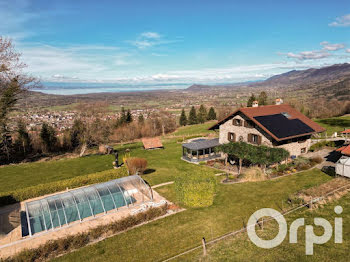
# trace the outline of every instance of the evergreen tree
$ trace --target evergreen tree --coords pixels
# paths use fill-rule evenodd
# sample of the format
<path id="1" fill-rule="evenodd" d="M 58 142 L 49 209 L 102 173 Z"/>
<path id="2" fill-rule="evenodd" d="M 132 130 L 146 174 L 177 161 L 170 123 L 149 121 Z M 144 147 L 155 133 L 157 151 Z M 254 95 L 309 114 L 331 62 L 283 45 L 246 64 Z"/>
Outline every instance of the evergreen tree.
<path id="1" fill-rule="evenodd" d="M 258 100 L 259 106 L 262 105 L 267 105 L 267 97 L 268 99 L 266 92 L 262 91 L 259 95 Z"/>
<path id="2" fill-rule="evenodd" d="M 127 123 L 131 123 L 133 120 L 130 110 L 127 110 L 126 119 L 125 123 L 126 122 Z"/>
<path id="3" fill-rule="evenodd" d="M 140 114 L 138 118 L 138 122 L 139 124 L 143 124 L 144 122 L 144 118 L 143 114 Z"/>
<path id="4" fill-rule="evenodd" d="M 187 124 L 187 119 L 186 114 L 184 109 L 183 108 L 181 113 L 179 122 L 180 126 L 186 126 Z"/>
<path id="5" fill-rule="evenodd" d="M 126 123 L 126 119 L 127 117 L 126 112 L 123 106 L 121 109 L 121 115 L 119 119 L 119 124 L 122 125 Z"/>
<path id="6" fill-rule="evenodd" d="M 197 119 L 199 123 L 204 123 L 207 119 L 207 111 L 204 105 L 201 105 L 199 109 Z"/>
<path id="7" fill-rule="evenodd" d="M 257 99 L 255 98 L 254 94 L 252 94 L 248 100 L 247 105 L 247 107 L 252 107 L 253 102 Z"/>
<path id="8" fill-rule="evenodd" d="M 57 140 L 56 133 L 53 127 L 48 125 L 47 123 L 43 123 L 42 126 L 42 128 L 40 133 L 40 137 L 47 151 L 51 152 L 55 150 L 55 147 L 57 143 Z"/>
<path id="9" fill-rule="evenodd" d="M 20 149 L 23 153 L 24 158 L 28 152 L 29 153 L 32 151 L 31 140 L 28 132 L 27 131 L 25 123 L 23 121 L 19 121 L 17 127 L 18 128 L 17 131 L 18 136 L 17 137 L 16 144 Z"/>
<path id="10" fill-rule="evenodd" d="M 198 123 L 197 118 L 196 110 L 194 106 L 192 106 L 190 111 L 189 113 L 188 124 L 193 125 L 193 124 L 197 124 Z"/>
<path id="11" fill-rule="evenodd" d="M 216 120 L 217 118 L 216 113 L 213 107 L 210 107 L 208 114 L 208 118 L 206 119 L 211 120 Z"/>

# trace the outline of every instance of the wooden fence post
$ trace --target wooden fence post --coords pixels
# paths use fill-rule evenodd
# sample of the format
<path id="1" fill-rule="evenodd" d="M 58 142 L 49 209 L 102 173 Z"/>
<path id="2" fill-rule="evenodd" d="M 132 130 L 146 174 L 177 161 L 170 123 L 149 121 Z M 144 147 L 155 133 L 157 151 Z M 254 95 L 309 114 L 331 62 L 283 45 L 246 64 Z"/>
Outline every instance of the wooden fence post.
<path id="1" fill-rule="evenodd" d="M 203 252 L 203 256 L 206 256 L 207 254 L 206 245 L 206 241 L 204 236 L 202 239 Z"/>

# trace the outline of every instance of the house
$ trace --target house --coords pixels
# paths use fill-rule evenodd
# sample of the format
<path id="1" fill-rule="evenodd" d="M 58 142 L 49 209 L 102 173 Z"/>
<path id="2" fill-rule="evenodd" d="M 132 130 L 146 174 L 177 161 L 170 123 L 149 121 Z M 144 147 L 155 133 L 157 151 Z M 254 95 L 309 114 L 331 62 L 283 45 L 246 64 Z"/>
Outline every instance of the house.
<path id="1" fill-rule="evenodd" d="M 182 159 L 191 162 L 197 163 L 203 161 L 220 158 L 221 154 L 215 151 L 214 148 L 220 145 L 219 143 L 219 139 L 217 138 L 211 139 L 201 138 L 197 138 L 182 144 L 183 153 L 182 151 Z"/>
<path id="2" fill-rule="evenodd" d="M 289 151 L 292 158 L 308 152 L 311 141 L 311 136 L 316 133 L 324 132 L 325 129 L 289 105 L 283 103 L 282 99 L 277 99 L 275 105 L 258 106 L 258 101 L 253 101 L 253 107 L 240 108 L 216 124 L 209 128 L 209 130 L 219 130 L 219 143 L 224 144 L 231 141 L 236 142 L 240 141 L 258 145 L 264 145 L 274 147 L 280 147 Z"/>

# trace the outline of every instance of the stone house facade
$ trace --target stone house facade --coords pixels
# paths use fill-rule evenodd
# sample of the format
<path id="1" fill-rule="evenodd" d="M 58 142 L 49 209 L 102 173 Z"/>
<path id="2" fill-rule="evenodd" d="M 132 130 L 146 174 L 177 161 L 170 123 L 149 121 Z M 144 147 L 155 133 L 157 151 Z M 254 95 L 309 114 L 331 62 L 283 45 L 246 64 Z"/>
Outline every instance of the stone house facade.
<path id="1" fill-rule="evenodd" d="M 289 151 L 292 157 L 296 157 L 308 152 L 311 144 L 311 138 L 312 134 L 325 131 L 322 127 L 288 105 L 276 104 L 278 105 L 244 108 L 240 108 L 233 113 L 209 129 L 219 129 L 219 143 L 224 144 L 230 142 L 238 142 L 240 141 L 256 145 L 263 145 L 273 147 L 280 147 Z"/>

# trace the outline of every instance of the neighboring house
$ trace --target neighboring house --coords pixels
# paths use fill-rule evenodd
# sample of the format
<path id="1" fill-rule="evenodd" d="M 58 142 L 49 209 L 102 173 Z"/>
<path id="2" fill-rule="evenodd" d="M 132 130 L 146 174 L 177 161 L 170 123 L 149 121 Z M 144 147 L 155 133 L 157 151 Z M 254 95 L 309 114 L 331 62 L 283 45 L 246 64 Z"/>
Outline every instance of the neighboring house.
<path id="1" fill-rule="evenodd" d="M 310 145 L 312 134 L 323 132 L 326 130 L 310 119 L 287 104 L 282 104 L 282 99 L 276 99 L 276 105 L 258 106 L 257 100 L 253 102 L 253 107 L 240 108 L 210 128 L 210 130 L 219 129 L 219 143 L 224 144 L 231 141 L 236 142 L 241 141 L 257 145 L 264 145 L 274 147 L 279 147 L 284 148 L 290 152 L 291 157 L 295 157 L 308 152 Z"/>

